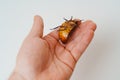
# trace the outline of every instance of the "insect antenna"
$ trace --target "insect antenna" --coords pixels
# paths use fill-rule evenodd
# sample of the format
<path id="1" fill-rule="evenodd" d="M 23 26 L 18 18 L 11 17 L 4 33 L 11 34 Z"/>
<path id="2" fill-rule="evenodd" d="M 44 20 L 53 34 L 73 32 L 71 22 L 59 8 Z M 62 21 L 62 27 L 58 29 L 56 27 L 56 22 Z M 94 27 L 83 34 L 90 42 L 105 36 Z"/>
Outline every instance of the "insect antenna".
<path id="1" fill-rule="evenodd" d="M 66 21 L 69 21 L 65 18 L 62 18 Z"/>
<path id="2" fill-rule="evenodd" d="M 71 16 L 70 20 L 74 19 L 73 18 L 73 16 Z"/>

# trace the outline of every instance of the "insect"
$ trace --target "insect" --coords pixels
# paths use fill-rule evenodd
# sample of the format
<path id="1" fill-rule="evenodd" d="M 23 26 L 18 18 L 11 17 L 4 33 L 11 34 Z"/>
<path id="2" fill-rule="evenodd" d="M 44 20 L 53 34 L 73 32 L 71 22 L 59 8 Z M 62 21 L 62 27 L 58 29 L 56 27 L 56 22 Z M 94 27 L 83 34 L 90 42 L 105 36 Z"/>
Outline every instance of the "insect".
<path id="1" fill-rule="evenodd" d="M 64 18 L 65 22 L 63 23 L 61 23 L 63 24 L 59 26 L 52 29 L 60 28 L 57 30 L 59 31 L 58 34 L 60 41 L 64 44 L 67 42 L 71 34 L 78 25 L 78 21 L 77 20 L 73 20 L 71 16 L 71 18 L 72 19 L 68 20 Z M 81 21 L 81 20 L 80 19 L 80 21 Z"/>

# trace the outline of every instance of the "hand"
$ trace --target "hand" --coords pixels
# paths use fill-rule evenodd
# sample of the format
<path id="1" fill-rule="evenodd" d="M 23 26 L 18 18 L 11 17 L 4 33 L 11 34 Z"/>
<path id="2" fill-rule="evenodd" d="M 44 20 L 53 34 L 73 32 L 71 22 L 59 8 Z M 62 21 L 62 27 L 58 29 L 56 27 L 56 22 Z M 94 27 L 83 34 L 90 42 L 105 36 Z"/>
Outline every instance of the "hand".
<path id="1" fill-rule="evenodd" d="M 60 44 L 57 30 L 55 30 L 47 35 L 45 36 L 43 36 L 43 22 L 41 17 L 39 16 L 35 16 L 34 19 L 34 23 L 31 31 L 24 41 L 17 57 L 16 67 L 15 68 L 10 78 L 10 80 L 69 80 L 72 73 L 75 67 L 75 65 L 78 60 L 89 44 L 93 37 L 96 26 L 92 21 L 88 21 L 82 22 L 76 30 L 71 37 L 70 41 L 64 45 L 64 46 Z"/>

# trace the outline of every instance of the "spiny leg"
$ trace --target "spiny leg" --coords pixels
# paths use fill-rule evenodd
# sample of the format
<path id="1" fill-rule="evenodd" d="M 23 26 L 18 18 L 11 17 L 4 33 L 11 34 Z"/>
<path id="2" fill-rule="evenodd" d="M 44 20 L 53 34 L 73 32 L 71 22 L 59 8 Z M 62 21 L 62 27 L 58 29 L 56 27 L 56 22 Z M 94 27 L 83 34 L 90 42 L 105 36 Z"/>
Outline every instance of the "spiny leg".
<path id="1" fill-rule="evenodd" d="M 61 26 L 58 26 L 56 27 L 49 30 L 53 30 L 59 28 Z"/>

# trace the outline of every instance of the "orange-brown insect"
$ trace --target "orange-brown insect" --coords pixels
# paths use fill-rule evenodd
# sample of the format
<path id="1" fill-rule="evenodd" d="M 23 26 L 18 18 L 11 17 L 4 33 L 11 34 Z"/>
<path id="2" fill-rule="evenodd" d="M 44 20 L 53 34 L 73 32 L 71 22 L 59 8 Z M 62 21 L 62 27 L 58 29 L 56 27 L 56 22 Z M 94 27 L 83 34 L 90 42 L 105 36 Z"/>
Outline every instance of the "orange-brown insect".
<path id="1" fill-rule="evenodd" d="M 65 22 L 63 23 L 61 23 L 63 24 L 57 27 L 52 29 L 55 29 L 59 27 L 59 29 L 58 32 L 59 30 L 58 36 L 59 34 L 59 39 L 60 39 L 62 43 L 66 43 L 70 35 L 73 31 L 78 25 L 78 21 L 76 20 L 72 20 L 72 16 L 70 20 L 68 20 L 64 18 Z"/>

